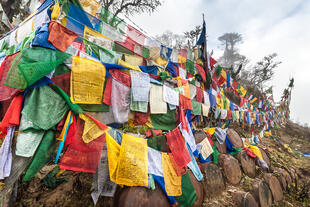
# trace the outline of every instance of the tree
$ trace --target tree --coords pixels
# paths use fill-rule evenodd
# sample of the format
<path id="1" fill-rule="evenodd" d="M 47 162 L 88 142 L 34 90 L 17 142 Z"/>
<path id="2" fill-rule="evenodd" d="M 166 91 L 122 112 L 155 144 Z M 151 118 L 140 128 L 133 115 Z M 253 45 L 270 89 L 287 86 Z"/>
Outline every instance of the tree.
<path id="1" fill-rule="evenodd" d="M 197 26 L 192 30 L 184 32 L 184 36 L 188 41 L 188 47 L 191 49 L 193 49 L 195 46 L 202 29 L 200 25 L 198 26 Z"/>
<path id="2" fill-rule="evenodd" d="M 273 53 L 264 57 L 254 65 L 253 69 L 250 74 L 249 77 L 250 82 L 254 85 L 257 85 L 262 92 L 264 88 L 266 83 L 267 82 L 273 78 L 275 68 L 279 66 L 278 65 L 282 63 L 283 62 L 275 60 L 277 57 L 277 53 Z"/>
<path id="3" fill-rule="evenodd" d="M 162 34 L 161 35 L 157 35 L 156 38 L 160 43 L 171 48 L 180 49 L 186 48 L 187 47 L 186 43 L 186 39 L 185 39 L 184 35 L 175 34 L 172 32 L 168 30 L 169 31 L 166 31 Z"/>
<path id="4" fill-rule="evenodd" d="M 244 55 L 239 54 L 238 50 L 237 45 L 242 43 L 242 35 L 238 33 L 226 33 L 221 36 L 217 39 L 222 43 L 220 44 L 224 47 L 224 51 L 223 54 L 219 59 L 219 64 L 223 67 L 227 69 L 227 70 L 231 75 L 234 79 L 238 80 L 240 72 L 244 69 L 246 65 L 249 61 Z"/>
<path id="5" fill-rule="evenodd" d="M 101 5 L 103 5 L 105 9 L 106 9 L 114 13 L 114 17 L 121 13 L 128 15 L 132 15 L 136 13 L 138 14 L 143 13 L 145 12 L 150 13 L 154 12 L 157 7 L 161 5 L 161 0 L 100 0 Z"/>

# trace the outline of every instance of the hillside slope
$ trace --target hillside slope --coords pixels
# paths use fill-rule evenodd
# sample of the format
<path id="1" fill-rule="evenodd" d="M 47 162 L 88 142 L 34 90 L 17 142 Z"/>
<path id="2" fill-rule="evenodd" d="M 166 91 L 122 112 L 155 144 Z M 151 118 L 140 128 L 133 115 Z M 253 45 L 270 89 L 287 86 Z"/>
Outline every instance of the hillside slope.
<path id="1" fill-rule="evenodd" d="M 272 199 L 272 206 L 310 206 L 310 163 L 309 158 L 301 155 L 297 152 L 310 152 L 310 134 L 309 130 L 291 122 L 289 122 L 286 127 L 272 130 L 273 137 L 264 137 L 262 141 L 259 145 L 267 155 L 270 162 L 270 166 L 269 170 L 255 166 L 255 177 L 251 178 L 245 174 L 243 169 L 241 180 L 238 184 L 233 185 L 228 181 L 229 177 L 235 175 L 227 175 L 222 164 L 224 157 L 229 155 L 220 154 L 219 159 L 219 166 L 224 178 L 224 188 L 216 195 L 212 196 L 203 196 L 204 201 L 202 206 L 252 206 L 250 197 L 253 197 L 259 203 L 262 198 L 255 196 L 258 184 L 271 182 L 268 177 L 272 175 L 278 178 L 280 184 L 284 195 L 280 197 L 280 201 L 275 202 L 275 194 Z M 66 206 L 93 206 L 93 202 L 91 197 L 92 187 L 92 174 L 67 171 L 60 175 L 60 178 L 65 178 L 69 181 L 61 184 L 54 189 L 47 188 L 41 179 L 55 166 L 51 164 L 45 167 L 32 181 L 25 183 L 20 179 L 17 186 L 17 192 L 13 193 L 10 201 L 11 205 L 20 207 L 25 206 L 33 207 Z M 113 199 L 100 197 L 96 206 L 113 206 Z M 248 137 L 250 133 L 247 129 L 242 128 L 236 124 L 229 126 L 237 131 L 239 135 Z M 122 196 L 121 201 L 128 203 L 117 206 L 130 206 L 128 198 Z M 118 189 L 114 200 L 119 199 L 119 193 L 122 189 Z M 204 173 L 209 173 L 205 169 L 202 163 L 201 168 Z M 161 199 L 161 194 L 155 196 L 155 204 L 157 199 Z M 140 195 L 135 194 L 128 192 L 129 197 Z M 149 195 L 140 194 L 147 199 Z M 204 194 L 212 193 L 214 192 L 206 192 Z M 209 177 L 205 175 L 205 180 Z M 211 191 L 215 191 L 217 189 L 211 189 Z M 141 193 L 138 188 L 137 192 Z M 201 185 L 205 185 L 204 181 Z M 249 197 L 249 194 L 253 195 Z M 279 189 L 274 190 L 279 191 Z"/>

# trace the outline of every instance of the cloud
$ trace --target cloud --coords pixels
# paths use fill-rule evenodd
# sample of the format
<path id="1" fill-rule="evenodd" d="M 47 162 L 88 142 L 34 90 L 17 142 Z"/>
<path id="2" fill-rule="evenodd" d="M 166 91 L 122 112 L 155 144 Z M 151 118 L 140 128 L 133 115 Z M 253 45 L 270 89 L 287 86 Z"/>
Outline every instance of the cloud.
<path id="1" fill-rule="evenodd" d="M 131 18 L 134 22 L 148 32 L 148 35 L 153 36 L 160 34 L 167 30 L 180 34 L 195 27 L 202 24 L 202 14 L 204 12 L 207 26 L 208 42 L 208 50 L 214 50 L 215 57 L 221 54 L 219 41 L 216 38 L 227 32 L 237 32 L 243 35 L 244 43 L 240 45 L 240 53 L 246 56 L 251 60 L 253 64 L 264 56 L 274 52 L 278 53 L 279 58 L 283 63 L 277 68 L 274 79 L 269 83 L 275 86 L 274 91 L 275 99 L 279 100 L 284 89 L 287 85 L 290 77 L 295 77 L 295 88 L 293 89 L 291 107 L 291 117 L 304 123 L 310 123 L 310 111 L 307 106 L 310 101 L 309 91 L 310 85 L 309 53 L 310 45 L 310 30 L 309 26 L 310 18 L 310 1 L 306 0 L 274 0 L 272 1 L 266 0 L 165 0 L 162 6 L 155 12 L 151 15 L 147 14 L 137 15 Z"/>

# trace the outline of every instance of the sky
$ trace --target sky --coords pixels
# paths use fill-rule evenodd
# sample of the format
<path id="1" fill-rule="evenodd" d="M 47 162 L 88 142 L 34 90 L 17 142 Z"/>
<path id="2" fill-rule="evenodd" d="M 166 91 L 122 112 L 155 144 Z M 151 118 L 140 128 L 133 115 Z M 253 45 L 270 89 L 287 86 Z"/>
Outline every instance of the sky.
<path id="1" fill-rule="evenodd" d="M 254 64 L 266 55 L 276 52 L 278 55 L 278 60 L 282 62 L 276 70 L 274 78 L 269 82 L 273 86 L 274 97 L 275 101 L 279 101 L 283 91 L 287 87 L 289 82 L 289 78 L 294 77 L 295 81 L 295 86 L 292 92 L 291 111 L 291 119 L 296 122 L 310 125 L 310 65 L 308 61 L 310 61 L 310 0 L 205 0 L 164 0 L 161 6 L 153 14 L 141 14 L 130 17 L 130 19 L 151 36 L 159 35 L 168 30 L 174 33 L 179 34 L 192 29 L 197 25 L 202 25 L 202 13 L 204 13 L 206 22 L 208 41 L 208 51 L 213 50 L 215 59 L 222 55 L 220 43 L 217 38 L 227 32 L 236 32 L 242 34 L 243 38 L 243 42 L 239 47 L 239 53 L 250 59 L 250 64 Z"/>

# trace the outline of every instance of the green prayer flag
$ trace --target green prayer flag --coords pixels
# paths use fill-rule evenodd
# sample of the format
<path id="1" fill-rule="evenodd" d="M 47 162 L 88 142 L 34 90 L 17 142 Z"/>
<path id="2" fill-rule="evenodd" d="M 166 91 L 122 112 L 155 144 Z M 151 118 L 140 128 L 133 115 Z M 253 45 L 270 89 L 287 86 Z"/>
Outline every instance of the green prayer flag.
<path id="1" fill-rule="evenodd" d="M 192 108 L 193 106 L 192 114 L 197 115 L 201 115 L 201 103 L 194 100 L 192 100 Z"/>
<path id="2" fill-rule="evenodd" d="M 191 181 L 191 179 L 188 171 L 187 173 L 182 176 L 182 194 L 178 199 L 180 206 L 181 207 L 192 207 L 195 202 L 197 198 L 196 192 L 194 187 Z"/>
<path id="3" fill-rule="evenodd" d="M 150 115 L 153 127 L 155 128 L 153 129 L 171 130 L 175 129 L 176 127 L 176 110 L 171 110 L 164 114 L 152 114 Z"/>
<path id="4" fill-rule="evenodd" d="M 32 161 L 29 166 L 27 171 L 23 179 L 25 181 L 30 181 L 46 164 L 52 156 L 56 148 L 56 144 L 55 133 L 53 130 L 48 130 L 44 135 L 40 144 L 36 152 Z"/>

